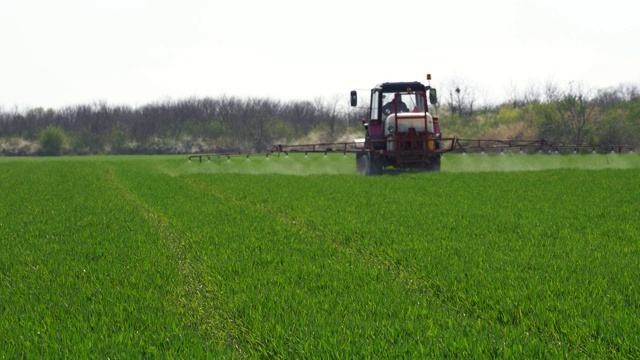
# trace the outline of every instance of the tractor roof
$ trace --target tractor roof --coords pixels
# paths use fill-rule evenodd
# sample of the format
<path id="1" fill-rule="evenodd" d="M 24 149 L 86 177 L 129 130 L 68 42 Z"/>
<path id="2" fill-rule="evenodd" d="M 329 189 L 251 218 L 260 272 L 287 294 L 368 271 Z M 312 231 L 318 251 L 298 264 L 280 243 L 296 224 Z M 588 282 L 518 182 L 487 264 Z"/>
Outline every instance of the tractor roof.
<path id="1" fill-rule="evenodd" d="M 374 89 L 379 89 L 383 92 L 404 92 L 409 88 L 413 91 L 425 91 L 430 88 L 419 82 L 416 81 L 412 82 L 386 82 L 375 86 Z"/>

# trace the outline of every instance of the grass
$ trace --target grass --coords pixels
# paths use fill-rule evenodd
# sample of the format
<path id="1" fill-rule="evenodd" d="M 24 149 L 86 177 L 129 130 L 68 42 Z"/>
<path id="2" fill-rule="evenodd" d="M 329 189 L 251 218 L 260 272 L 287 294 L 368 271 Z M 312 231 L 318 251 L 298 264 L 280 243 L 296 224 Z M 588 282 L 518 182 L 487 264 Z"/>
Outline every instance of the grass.
<path id="1" fill-rule="evenodd" d="M 636 284 L 640 271 L 638 155 L 548 155 L 514 156 L 446 155 L 440 173 L 411 173 L 394 176 L 368 177 L 355 175 L 354 158 L 340 154 L 296 154 L 288 158 L 244 157 L 207 163 L 187 162 L 185 157 L 124 157 L 0 158 L 0 247 L 0 357 L 117 357 L 274 357 L 278 358 L 361 357 L 537 357 L 634 358 L 640 356 L 640 293 Z"/>

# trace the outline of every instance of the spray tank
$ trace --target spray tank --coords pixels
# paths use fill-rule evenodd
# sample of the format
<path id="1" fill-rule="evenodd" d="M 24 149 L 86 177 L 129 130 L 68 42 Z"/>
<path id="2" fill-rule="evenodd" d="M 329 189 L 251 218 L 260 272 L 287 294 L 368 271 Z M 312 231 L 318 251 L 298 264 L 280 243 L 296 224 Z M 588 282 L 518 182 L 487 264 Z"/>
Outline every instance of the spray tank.
<path id="1" fill-rule="evenodd" d="M 387 144 L 387 151 L 396 151 L 396 133 L 407 134 L 403 137 L 410 139 L 420 137 L 420 139 L 426 139 L 425 135 L 430 134 L 432 138 L 434 134 L 434 121 L 432 116 L 427 112 L 423 112 L 419 113 L 405 113 L 391 114 L 385 119 L 384 126 L 384 133 Z"/>

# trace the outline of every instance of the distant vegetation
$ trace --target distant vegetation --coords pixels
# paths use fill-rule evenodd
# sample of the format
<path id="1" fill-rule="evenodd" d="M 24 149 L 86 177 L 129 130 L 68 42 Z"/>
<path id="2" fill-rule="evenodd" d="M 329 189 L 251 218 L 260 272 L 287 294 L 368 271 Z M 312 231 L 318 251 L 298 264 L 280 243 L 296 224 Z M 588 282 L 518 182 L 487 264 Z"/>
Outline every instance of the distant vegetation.
<path id="1" fill-rule="evenodd" d="M 242 99 L 234 97 L 225 97 L 218 99 L 208 98 L 198 99 L 194 98 L 150 104 L 136 108 L 120 105 L 111 105 L 103 102 L 52 109 L 35 108 L 24 111 L 12 111 L 0 110 L 0 153 L 5 155 L 106 154 L 157 154 L 188 153 L 206 151 L 232 151 L 266 149 L 275 144 L 295 141 L 315 132 L 323 135 L 317 140 L 326 141 L 338 138 L 345 133 L 347 127 L 354 124 L 360 117 L 343 111 L 334 103 L 328 103 L 319 99 L 315 101 L 282 102 L 269 99 Z M 57 135 L 58 139 L 53 139 L 51 135 Z"/>
<path id="2" fill-rule="evenodd" d="M 600 144 L 637 146 L 640 142 L 640 86 L 633 84 L 622 84 L 617 87 L 598 90 L 590 90 L 579 84 L 569 84 L 567 89 L 563 89 L 556 84 L 550 82 L 541 86 L 531 85 L 525 90 L 512 89 L 508 101 L 496 106 L 490 105 L 475 108 L 476 98 L 473 86 L 463 86 L 451 85 L 452 90 L 445 94 L 445 102 L 442 106 L 443 128 L 451 135 L 455 134 L 461 137 L 472 137 L 526 139 L 544 139 L 550 142 L 559 142 L 596 145 Z"/>
<path id="3" fill-rule="evenodd" d="M 136 107 L 98 102 L 55 109 L 34 108 L 25 110 L 0 108 L 0 155 L 115 154 L 156 154 L 264 150 L 278 143 L 284 143 L 350 140 L 362 132 L 360 119 L 367 114 L 364 108 L 353 109 L 346 106 L 348 97 L 346 93 L 342 99 L 285 102 L 266 98 L 241 98 L 233 97 L 169 100 Z M 551 142 L 628 145 L 637 146 L 640 142 L 640 86 L 629 84 L 595 91 L 576 85 L 563 89 L 551 82 L 541 86 L 532 85 L 524 91 L 512 90 L 508 100 L 498 105 L 480 103 L 475 88 L 464 82 L 453 81 L 440 89 L 440 103 L 431 111 L 439 116 L 445 136 L 500 138 L 543 138 Z"/>

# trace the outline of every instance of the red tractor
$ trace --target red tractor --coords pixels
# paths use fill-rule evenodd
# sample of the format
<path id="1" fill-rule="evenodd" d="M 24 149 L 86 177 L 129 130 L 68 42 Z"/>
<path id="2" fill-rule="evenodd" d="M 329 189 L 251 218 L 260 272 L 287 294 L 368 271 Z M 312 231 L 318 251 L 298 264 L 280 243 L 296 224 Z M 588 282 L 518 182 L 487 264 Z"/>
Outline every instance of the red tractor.
<path id="1" fill-rule="evenodd" d="M 365 134 L 363 149 L 356 153 L 356 167 L 359 172 L 366 175 L 380 175 L 388 166 L 397 169 L 418 169 L 428 171 L 439 171 L 442 151 L 440 147 L 441 134 L 438 118 L 431 115 L 428 110 L 428 104 L 433 105 L 437 103 L 437 90 L 419 82 L 385 82 L 374 87 L 371 91 L 370 103 L 367 118 L 363 119 Z M 351 93 L 351 106 L 357 106 L 358 95 L 354 89 Z M 430 81 L 430 74 L 426 77 Z"/>

